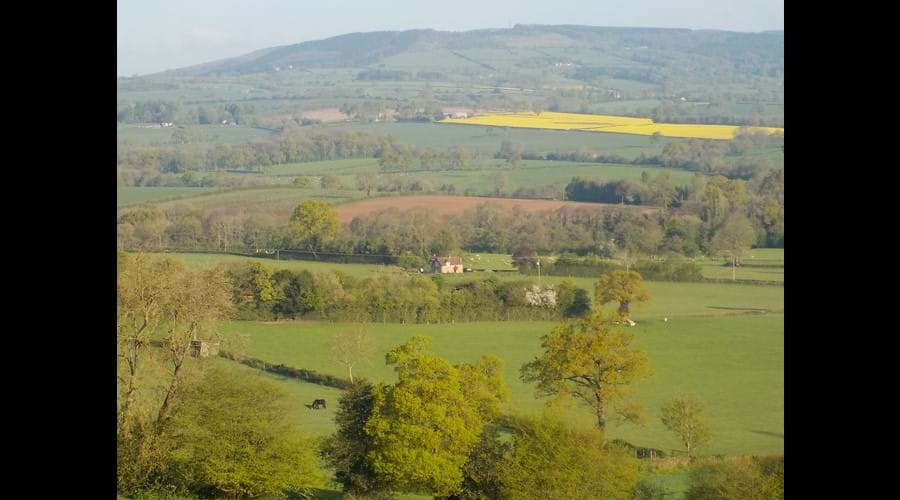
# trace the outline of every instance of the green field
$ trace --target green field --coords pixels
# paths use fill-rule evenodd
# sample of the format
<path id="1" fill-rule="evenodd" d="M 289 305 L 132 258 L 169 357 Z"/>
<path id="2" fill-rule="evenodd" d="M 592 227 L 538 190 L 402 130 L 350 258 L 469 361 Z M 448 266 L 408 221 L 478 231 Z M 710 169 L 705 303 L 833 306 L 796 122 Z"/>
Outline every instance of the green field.
<path id="1" fill-rule="evenodd" d="M 764 248 L 766 249 L 754 249 L 748 252 L 742 259 L 742 266 L 735 269 L 735 278 L 741 280 L 752 280 L 784 282 L 784 249 Z M 718 279 L 732 279 L 732 269 L 730 260 L 723 258 L 719 259 L 706 259 L 697 261 L 702 268 L 704 277 Z"/>
<path id="2" fill-rule="evenodd" d="M 117 207 L 121 207 L 149 202 L 153 202 L 191 197 L 212 192 L 217 190 L 217 188 L 179 187 L 117 187 L 116 193 L 117 199 Z"/>
<path id="3" fill-rule="evenodd" d="M 678 447 L 676 439 L 667 432 L 658 421 L 659 406 L 680 393 L 693 393 L 709 404 L 710 420 L 717 437 L 708 452 L 742 454 L 783 452 L 784 323 L 782 314 L 765 315 L 725 316 L 642 322 L 632 330 L 636 336 L 636 346 L 649 352 L 654 377 L 638 386 L 636 395 L 646 407 L 648 419 L 646 427 L 610 424 L 610 434 L 640 445 L 670 450 Z M 428 325 L 374 324 L 370 326 L 380 354 L 370 365 L 355 367 L 355 375 L 378 381 L 392 381 L 395 375 L 380 356 L 414 335 L 426 335 L 432 337 L 432 351 L 455 362 L 474 361 L 481 354 L 495 354 L 505 361 L 505 378 L 511 394 L 511 407 L 537 412 L 543 403 L 533 397 L 533 386 L 518 380 L 519 367 L 539 353 L 539 338 L 551 330 L 555 322 L 496 322 Z M 241 336 L 248 355 L 272 362 L 345 376 L 345 369 L 330 359 L 328 340 L 347 325 L 316 322 L 277 323 L 229 322 L 219 328 L 226 337 Z M 303 408 L 297 416 L 313 432 L 328 430 L 319 413 Z M 573 418 L 589 423 L 593 420 L 588 410 L 573 405 L 568 411 Z M 308 396 L 309 384 L 287 381 L 298 386 L 295 390 Z M 323 387 L 319 397 L 335 393 Z"/>
<path id="4" fill-rule="evenodd" d="M 609 133 L 548 130 L 510 129 L 431 123 L 416 123 L 382 122 L 364 124 L 363 123 L 331 125 L 335 127 L 343 127 L 380 135 L 392 135 L 398 142 L 417 146 L 445 149 L 451 146 L 461 144 L 480 153 L 492 154 L 498 152 L 503 141 L 507 140 L 522 144 L 527 152 L 541 153 L 554 152 L 570 152 L 585 148 L 605 154 L 618 154 L 628 159 L 633 159 L 642 152 L 646 154 L 657 154 L 661 152 L 666 139 L 655 145 L 646 137 Z"/>
<path id="5" fill-rule="evenodd" d="M 336 389 L 284 377 L 257 370 L 226 359 L 218 358 L 210 361 L 224 368 L 249 377 L 261 377 L 274 382 L 283 390 L 287 397 L 288 416 L 297 422 L 302 432 L 321 437 L 333 433 L 335 412 L 341 391 Z M 650 480 L 662 485 L 675 495 L 675 498 L 680 498 L 687 486 L 687 472 L 648 474 Z M 338 489 L 318 489 L 313 498 L 320 500 L 337 500 L 343 497 Z M 304 406 L 319 397 L 327 400 L 330 406 L 325 409 L 312 411 Z M 396 500 L 424 500 L 432 497 L 428 496 L 402 494 L 396 496 Z"/>
<path id="6" fill-rule="evenodd" d="M 294 271 L 307 270 L 311 272 L 317 272 L 329 270 L 342 272 L 355 277 L 362 278 L 374 276 L 384 272 L 402 272 L 398 267 L 372 264 L 348 264 L 301 260 L 276 260 L 272 258 L 262 258 L 258 259 L 245 257 L 237 255 L 196 253 L 150 253 L 147 255 L 174 257 L 181 260 L 190 267 L 197 269 L 208 269 L 220 264 L 225 264 L 250 261 L 255 262 L 261 262 L 275 270 L 286 269 Z"/>
<path id="7" fill-rule="evenodd" d="M 505 270 L 516 269 L 512 264 L 511 255 L 505 254 L 475 253 L 463 252 L 461 256 L 465 267 L 469 268 L 478 269 Z"/>
<path id="8" fill-rule="evenodd" d="M 356 175 L 366 173 L 377 174 L 380 182 L 387 182 L 395 177 L 405 184 L 413 180 L 425 181 L 434 190 L 445 184 L 453 184 L 458 193 L 470 189 L 479 194 L 490 194 L 495 188 L 495 178 L 500 174 L 507 176 L 508 183 L 504 190 L 508 195 L 520 188 L 536 188 L 554 184 L 564 187 L 575 177 L 584 177 L 607 181 L 630 179 L 639 181 L 644 171 L 653 176 L 663 171 L 669 172 L 676 184 L 687 185 L 695 174 L 685 170 L 645 166 L 535 160 L 523 161 L 514 169 L 509 168 L 505 160 L 484 158 L 477 161 L 472 169 L 445 171 L 419 171 L 400 173 L 382 173 L 376 159 L 356 159 L 287 164 L 268 167 L 264 173 L 229 173 L 230 176 L 252 176 L 281 178 L 277 182 L 288 183 L 296 176 L 311 176 L 336 175 L 345 187 L 356 188 Z"/>
<path id="9" fill-rule="evenodd" d="M 164 209 L 177 205 L 181 205 L 203 210 L 211 210 L 219 208 L 227 208 L 237 212 L 243 211 L 247 213 L 262 212 L 278 217 L 288 217 L 298 204 L 305 200 L 314 199 L 322 200 L 334 204 L 359 198 L 364 197 L 364 193 L 357 191 L 342 190 L 304 189 L 288 187 L 271 187 L 267 188 L 240 189 L 219 193 L 210 193 L 193 197 L 158 203 L 160 207 Z"/>
<path id="10" fill-rule="evenodd" d="M 253 127 L 222 125 L 193 125 L 188 128 L 195 134 L 198 143 L 217 144 L 238 144 L 273 135 L 272 131 Z M 169 142 L 176 127 L 160 127 L 156 125 L 119 125 L 117 129 L 117 141 L 128 141 L 138 144 L 164 144 Z"/>

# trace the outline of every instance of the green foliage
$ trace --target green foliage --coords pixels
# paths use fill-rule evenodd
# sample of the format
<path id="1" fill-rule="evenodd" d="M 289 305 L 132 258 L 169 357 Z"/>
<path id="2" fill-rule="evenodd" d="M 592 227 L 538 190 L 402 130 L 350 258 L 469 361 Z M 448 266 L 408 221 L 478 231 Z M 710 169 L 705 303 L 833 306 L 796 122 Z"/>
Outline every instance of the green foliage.
<path id="1" fill-rule="evenodd" d="M 665 500 L 672 497 L 672 496 L 665 487 L 653 481 L 643 479 L 636 484 L 631 493 L 630 500 Z"/>
<path id="2" fill-rule="evenodd" d="M 618 313 L 622 319 L 628 319 L 630 312 L 630 304 L 647 302 L 650 298 L 649 292 L 644 284 L 640 273 L 633 271 L 612 271 L 600 277 L 595 288 L 595 301 L 599 304 L 605 304 L 611 302 L 619 302 Z"/>
<path id="3" fill-rule="evenodd" d="M 297 206 L 290 219 L 290 230 L 295 244 L 313 251 L 321 250 L 322 245 L 333 239 L 337 234 L 340 228 L 340 224 L 334 211 L 325 201 L 308 200 Z"/>
<path id="4" fill-rule="evenodd" d="M 478 443 L 470 454 L 463 468 L 464 477 L 461 491 L 452 497 L 455 500 L 490 500 L 503 498 L 503 494 L 500 474 L 498 469 L 504 456 L 511 450 L 511 444 L 502 437 L 500 425 L 487 425 L 484 430 Z"/>
<path id="5" fill-rule="evenodd" d="M 728 255 L 736 266 L 738 264 L 743 253 L 750 249 L 751 245 L 756 241 L 756 232 L 747 217 L 739 214 L 733 214 L 728 217 L 723 224 L 716 232 L 711 242 L 712 253 L 719 255 Z"/>
<path id="6" fill-rule="evenodd" d="M 630 384 L 651 376 L 646 353 L 629 347 L 634 337 L 614 325 L 612 321 L 600 311 L 596 311 L 588 317 L 563 323 L 541 338 L 543 354 L 521 367 L 521 379 L 526 382 L 537 382 L 536 392 L 538 396 L 568 395 L 593 410 L 600 430 L 605 428 L 607 414 L 612 410 L 627 421 L 640 422 L 642 413 L 639 406 L 627 402 Z"/>
<path id="7" fill-rule="evenodd" d="M 484 425 L 484 414 L 495 414 L 498 402 L 489 401 L 493 397 L 504 397 L 505 391 L 498 371 L 500 366 L 496 358 L 487 358 L 472 366 L 453 367 L 447 360 L 425 353 L 427 338 L 418 336 L 386 354 L 386 363 L 395 367 L 399 382 L 391 386 L 378 385 L 373 392 L 374 404 L 371 417 L 366 424 L 365 431 L 372 438 L 373 448 L 368 457 L 377 476 L 388 482 L 393 490 L 409 492 L 429 492 L 440 497 L 459 492 L 463 479 L 462 467 L 478 442 Z"/>
<path id="8" fill-rule="evenodd" d="M 322 456 L 330 468 L 335 471 L 335 481 L 341 485 L 344 493 L 355 497 L 374 498 L 387 497 L 388 485 L 377 476 L 367 456 L 374 448 L 373 438 L 365 432 L 366 423 L 372 415 L 374 404 L 373 386 L 365 381 L 359 381 L 346 389 L 339 401 L 339 407 L 335 416 L 336 432 L 325 440 L 322 449 Z"/>
<path id="9" fill-rule="evenodd" d="M 680 397 L 669 402 L 661 408 L 661 421 L 666 428 L 678 435 L 689 456 L 694 456 L 696 450 L 707 445 L 711 439 L 711 432 L 705 416 L 705 408 L 702 402 L 692 397 Z"/>
<path id="10" fill-rule="evenodd" d="M 339 177 L 332 175 L 328 174 L 323 176 L 320 181 L 320 185 L 322 189 L 331 190 L 335 190 L 344 189 L 343 185 Z"/>
<path id="11" fill-rule="evenodd" d="M 765 473 L 757 460 L 751 458 L 728 459 L 720 463 L 700 467 L 693 471 L 690 478 L 691 485 L 685 496 L 686 500 L 783 500 L 784 496 L 783 481 L 783 460 L 780 470 L 776 468 L 768 470 L 769 474 Z"/>
<path id="12" fill-rule="evenodd" d="M 220 356 L 233 360 L 250 367 L 260 370 L 286 377 L 297 379 L 327 387 L 331 387 L 339 389 L 345 389 L 354 384 L 350 380 L 328 374 L 319 373 L 314 370 L 292 367 L 281 364 L 274 364 L 268 363 L 262 360 L 244 356 L 240 356 L 227 351 L 221 351 Z"/>
<path id="13" fill-rule="evenodd" d="M 167 433 L 176 444 L 171 455 L 172 467 L 189 490 L 203 495 L 250 498 L 285 498 L 288 493 L 304 494 L 310 487 L 324 484 L 324 477 L 318 467 L 315 443 L 297 431 L 294 424 L 284 418 L 287 413 L 285 395 L 271 382 L 242 376 L 220 369 L 213 369 L 206 376 L 204 383 L 191 390 L 167 427 Z"/>
<path id="14" fill-rule="evenodd" d="M 513 433 L 511 451 L 501 459 L 498 472 L 503 493 L 502 497 L 510 500 L 540 498 L 550 500 L 585 499 L 591 498 L 628 499 L 639 477 L 638 461 L 627 454 L 624 450 L 604 441 L 603 433 L 594 428 L 565 423 L 557 416 L 546 414 L 539 418 L 518 417 L 511 422 Z"/>

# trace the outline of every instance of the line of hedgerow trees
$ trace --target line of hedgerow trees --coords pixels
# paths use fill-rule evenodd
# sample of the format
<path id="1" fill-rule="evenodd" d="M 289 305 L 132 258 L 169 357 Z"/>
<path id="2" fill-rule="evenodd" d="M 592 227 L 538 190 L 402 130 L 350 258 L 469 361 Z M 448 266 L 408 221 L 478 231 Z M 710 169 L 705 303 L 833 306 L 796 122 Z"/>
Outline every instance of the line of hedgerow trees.
<path id="1" fill-rule="evenodd" d="M 509 408 L 502 359 L 486 354 L 473 362 L 455 364 L 428 351 L 428 339 L 417 335 L 385 354 L 385 363 L 396 371 L 395 383 L 374 383 L 358 378 L 341 394 L 335 419 L 336 431 L 323 441 L 311 437 L 289 416 L 294 401 L 274 383 L 223 360 L 190 356 L 192 340 L 222 341 L 233 356 L 237 343 L 217 336 L 216 324 L 234 316 L 228 273 L 220 268 L 193 272 L 174 259 L 120 254 L 117 266 L 117 492 L 135 498 L 306 498 L 316 489 L 337 483 L 349 498 L 390 498 L 401 493 L 429 494 L 437 498 L 477 499 L 574 498 L 656 499 L 664 493 L 655 484 L 640 481 L 640 464 L 626 444 L 606 437 L 606 422 L 614 417 L 640 425 L 644 412 L 631 396 L 630 386 L 652 375 L 646 354 L 633 346 L 634 336 L 617 325 L 625 315 L 594 314 L 561 323 L 541 339 L 541 353 L 521 367 L 521 380 L 535 384 L 536 395 L 549 401 L 544 415 L 534 416 Z M 783 499 L 783 458 L 779 460 L 738 460 L 699 467 L 694 473 L 687 499 Z M 662 423 L 678 436 L 688 454 L 695 456 L 712 438 L 703 404 L 692 397 L 677 397 L 661 409 Z M 573 424 L 563 417 L 559 403 L 570 398 L 594 414 L 596 426 Z M 352 347 L 336 351 L 342 363 L 352 358 Z"/>
<path id="2" fill-rule="evenodd" d="M 337 271 L 325 271 L 314 273 L 308 271 L 274 270 L 261 262 L 248 262 L 226 266 L 226 271 L 233 284 L 233 301 L 238 307 L 237 318 L 259 320 L 307 317 L 340 321 L 352 320 L 378 322 L 423 323 L 442 323 L 472 321 L 526 320 L 548 320 L 586 315 L 591 307 L 588 292 L 568 280 L 554 286 L 541 286 L 530 280 L 501 281 L 495 278 L 451 284 L 440 275 L 432 276 L 387 272 L 368 278 L 358 279 Z"/>
<path id="3" fill-rule="evenodd" d="M 117 162 L 118 182 L 123 185 L 148 186 L 179 182 L 190 185 L 182 176 L 190 172 L 210 185 L 215 179 L 215 173 L 230 170 L 262 170 L 269 166 L 281 164 L 354 158 L 378 158 L 381 172 L 438 171 L 466 169 L 472 167 L 479 154 L 464 145 L 454 145 L 445 150 L 401 144 L 393 137 L 335 128 L 303 128 L 290 126 L 275 136 L 235 145 L 207 143 L 194 129 L 182 127 L 173 130 L 169 145 L 136 144 L 121 140 L 117 145 Z M 507 160 L 507 167 L 516 168 L 522 159 L 535 159 L 652 165 L 684 169 L 745 180 L 772 168 L 772 164 L 756 153 L 783 147 L 783 135 L 748 131 L 739 133 L 733 140 L 680 140 L 667 143 L 659 155 L 647 156 L 643 154 L 631 161 L 619 156 L 585 149 L 573 152 L 526 153 L 523 146 L 504 139 L 495 157 Z"/>
<path id="4" fill-rule="evenodd" d="M 730 255 L 739 263 L 742 250 L 752 245 L 783 247 L 784 207 L 784 171 L 779 169 L 750 184 L 718 177 L 697 185 L 679 211 L 660 211 L 645 213 L 615 208 L 595 209 L 566 207 L 546 212 L 530 212 L 485 204 L 456 215 L 439 217 L 425 208 L 406 210 L 390 209 L 357 217 L 347 225 L 340 224 L 332 208 L 325 203 L 313 200 L 301 203 L 287 221 L 262 213 L 248 214 L 227 209 L 202 210 L 178 205 L 166 210 L 150 205 L 128 210 L 118 218 L 118 244 L 122 249 L 151 251 L 166 250 L 259 251 L 267 249 L 290 249 L 348 255 L 390 256 L 405 259 L 403 266 L 413 268 L 424 267 L 428 257 L 462 250 L 481 252 L 596 255 L 606 258 L 621 256 L 627 261 L 670 255 Z"/>

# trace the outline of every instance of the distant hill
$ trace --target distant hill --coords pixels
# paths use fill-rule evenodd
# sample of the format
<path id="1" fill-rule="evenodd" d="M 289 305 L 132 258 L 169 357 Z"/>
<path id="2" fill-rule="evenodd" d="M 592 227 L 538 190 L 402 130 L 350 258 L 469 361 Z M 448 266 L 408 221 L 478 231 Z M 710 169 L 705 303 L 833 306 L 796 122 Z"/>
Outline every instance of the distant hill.
<path id="1" fill-rule="evenodd" d="M 645 28 L 618 28 L 565 25 L 517 25 L 512 28 L 452 32 L 429 30 L 388 31 L 346 34 L 326 39 L 264 49 L 240 56 L 166 72 L 174 76 L 241 75 L 291 69 L 382 67 L 388 69 L 409 69 L 417 67 L 416 60 L 428 63 L 428 69 L 452 71 L 454 64 L 473 72 L 487 72 L 536 67 L 558 60 L 562 63 L 589 68 L 664 68 L 686 62 L 702 66 L 705 58 L 728 62 L 737 72 L 762 73 L 766 76 L 783 76 L 784 56 L 784 31 L 745 33 L 705 30 Z M 446 61 L 446 68 L 441 67 L 440 61 Z"/>

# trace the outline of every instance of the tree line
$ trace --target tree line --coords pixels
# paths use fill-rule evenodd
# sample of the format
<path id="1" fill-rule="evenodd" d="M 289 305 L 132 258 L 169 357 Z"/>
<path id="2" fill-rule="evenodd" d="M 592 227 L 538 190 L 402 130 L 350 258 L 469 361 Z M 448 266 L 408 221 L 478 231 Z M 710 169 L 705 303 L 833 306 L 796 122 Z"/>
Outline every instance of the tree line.
<path id="1" fill-rule="evenodd" d="M 495 154 L 495 158 L 504 159 L 512 166 L 517 166 L 521 160 L 538 160 L 643 165 L 651 165 L 682 169 L 712 175 L 720 175 L 730 178 L 747 180 L 774 167 L 771 162 L 759 153 L 780 149 L 783 153 L 784 137 L 782 133 L 769 134 L 751 129 L 738 131 L 734 138 L 727 141 L 717 140 L 690 139 L 667 142 L 659 155 L 649 155 L 642 152 L 631 161 L 616 153 L 602 153 L 583 148 L 576 151 L 539 153 L 524 151 L 523 145 L 504 140 L 499 151 Z M 650 141 L 658 143 L 662 139 L 661 135 L 650 136 Z"/>
<path id="2" fill-rule="evenodd" d="M 337 271 L 318 272 L 281 270 L 276 271 L 261 262 L 246 262 L 225 267 L 232 284 L 232 299 L 236 306 L 238 319 L 265 320 L 308 317 L 336 321 L 391 322 L 408 323 L 444 323 L 469 321 L 548 320 L 586 315 L 591 309 L 588 292 L 567 281 L 555 286 L 540 286 L 532 280 L 501 281 L 495 278 L 452 283 L 440 276 L 429 276 L 396 272 L 382 273 L 375 277 L 358 279 Z"/>
<path id="3" fill-rule="evenodd" d="M 178 102 L 165 100 L 143 100 L 139 101 L 119 103 L 117 107 L 117 123 L 129 124 L 134 123 L 177 123 L 181 125 L 193 124 L 198 125 L 227 123 L 240 125 L 255 120 L 257 112 L 255 107 L 251 104 L 238 104 L 234 103 L 218 105 L 185 106 Z"/>
<path id="4" fill-rule="evenodd" d="M 402 210 L 394 208 L 356 217 L 348 224 L 340 225 L 332 208 L 323 202 L 311 200 L 301 204 L 287 222 L 264 213 L 247 214 L 236 209 L 222 208 L 207 211 L 180 205 L 165 210 L 150 204 L 129 210 L 118 218 L 117 232 L 119 248 L 133 250 L 179 250 L 250 251 L 255 253 L 270 249 L 286 249 L 359 255 L 409 256 L 409 267 L 423 267 L 431 254 L 443 255 L 459 251 L 517 254 L 526 249 L 543 254 L 594 254 L 605 258 L 618 257 L 631 260 L 674 254 L 692 257 L 704 254 L 733 253 L 750 246 L 783 247 L 784 233 L 783 171 L 779 169 L 748 183 L 716 177 L 694 187 L 694 195 L 686 200 L 678 212 L 636 213 L 627 209 L 608 208 L 600 209 L 563 207 L 554 211 L 530 212 L 516 208 L 508 209 L 488 203 L 467 210 L 461 214 L 439 217 L 425 208 Z"/>

